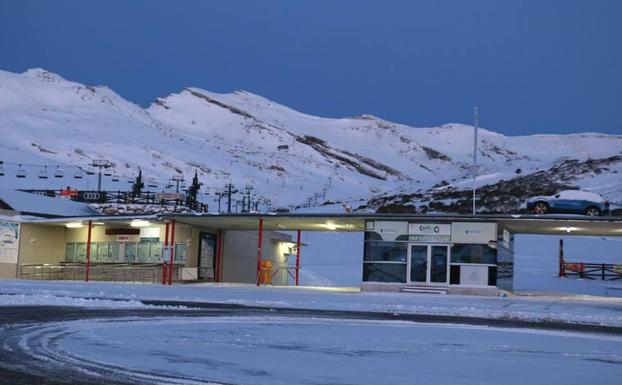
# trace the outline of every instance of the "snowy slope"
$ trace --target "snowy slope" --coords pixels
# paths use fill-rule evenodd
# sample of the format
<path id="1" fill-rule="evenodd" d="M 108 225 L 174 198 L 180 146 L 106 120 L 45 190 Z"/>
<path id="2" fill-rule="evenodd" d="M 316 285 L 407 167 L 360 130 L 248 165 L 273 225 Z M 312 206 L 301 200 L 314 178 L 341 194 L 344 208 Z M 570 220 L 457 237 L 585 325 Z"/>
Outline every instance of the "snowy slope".
<path id="1" fill-rule="evenodd" d="M 125 190 L 139 166 L 156 187 L 151 190 L 162 190 L 173 175 L 184 175 L 188 180 L 196 170 L 211 196 L 199 196 L 204 200 L 213 198 L 213 193 L 229 181 L 240 187 L 253 184 L 259 196 L 270 197 L 275 207 L 329 201 L 362 200 L 387 193 L 408 193 L 427 190 L 443 181 L 457 188 L 470 188 L 470 165 L 472 161 L 472 126 L 451 123 L 440 127 L 416 128 L 389 122 L 369 115 L 339 119 L 320 118 L 302 113 L 248 92 L 238 91 L 228 94 L 218 94 L 195 88 L 188 88 L 155 101 L 152 105 L 144 109 L 125 100 L 108 88 L 88 86 L 66 80 L 42 69 L 33 69 L 20 74 L 0 71 L 0 128 L 3 134 L 0 150 L 5 175 L 0 177 L 1 186 L 12 188 L 57 188 L 68 185 L 80 188 L 94 188 L 95 176 L 73 179 L 74 174 L 86 171 L 93 159 L 105 158 L 115 162 L 113 174 L 120 177 L 119 183 L 104 177 L 104 188 Z M 622 154 L 622 137 L 591 133 L 571 135 L 543 135 L 511 137 L 481 129 L 479 184 L 488 184 L 515 177 L 519 168 L 521 175 L 547 169 L 566 160 L 601 159 Z M 622 162 L 615 161 L 597 172 L 584 173 L 573 180 L 576 185 L 603 194 L 613 202 L 622 201 Z M 15 178 L 20 163 L 29 176 L 22 179 Z M 37 178 L 47 164 L 48 179 Z M 50 177 L 58 169 L 65 173 L 63 178 Z"/>

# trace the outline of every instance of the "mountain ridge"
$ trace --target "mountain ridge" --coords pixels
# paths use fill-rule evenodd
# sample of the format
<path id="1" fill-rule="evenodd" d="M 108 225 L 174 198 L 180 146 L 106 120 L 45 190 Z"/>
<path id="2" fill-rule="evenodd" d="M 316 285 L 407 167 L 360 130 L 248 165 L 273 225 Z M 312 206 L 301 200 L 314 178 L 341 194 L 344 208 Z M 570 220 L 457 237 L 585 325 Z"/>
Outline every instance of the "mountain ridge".
<path id="1" fill-rule="evenodd" d="M 157 99 L 145 108 L 126 100 L 108 87 L 85 85 L 70 81 L 43 69 L 32 69 L 19 74 L 0 70 L 0 123 L 5 139 L 0 146 L 0 156 L 6 172 L 2 184 L 17 188 L 58 188 L 60 180 L 34 178 L 44 167 L 64 169 L 67 175 L 86 171 L 93 159 L 106 158 L 114 163 L 113 173 L 121 179 L 132 179 L 139 166 L 159 190 L 165 190 L 167 182 L 173 175 L 183 174 L 188 179 L 196 171 L 212 195 L 230 181 L 240 186 L 253 185 L 258 195 L 269 198 L 278 206 L 318 204 L 328 201 L 356 201 L 367 207 L 367 201 L 397 194 L 426 193 L 442 182 L 457 190 L 470 189 L 471 174 L 473 126 L 457 123 L 449 123 L 435 127 L 412 127 L 364 114 L 355 117 L 329 118 L 308 115 L 247 91 L 219 94 L 191 86 Z M 509 136 L 480 128 L 478 186 L 490 185 L 517 177 L 547 170 L 566 160 L 581 162 L 610 158 L 622 154 L 622 135 L 592 133 Z M 622 165 L 616 160 L 598 174 L 582 174 L 573 181 L 573 185 L 604 194 L 611 201 L 622 201 Z M 21 164 L 31 177 L 22 180 L 8 179 Z M 108 180 L 104 180 L 104 188 L 122 189 Z M 85 183 L 93 189 L 93 181 L 70 180 L 72 184 Z"/>

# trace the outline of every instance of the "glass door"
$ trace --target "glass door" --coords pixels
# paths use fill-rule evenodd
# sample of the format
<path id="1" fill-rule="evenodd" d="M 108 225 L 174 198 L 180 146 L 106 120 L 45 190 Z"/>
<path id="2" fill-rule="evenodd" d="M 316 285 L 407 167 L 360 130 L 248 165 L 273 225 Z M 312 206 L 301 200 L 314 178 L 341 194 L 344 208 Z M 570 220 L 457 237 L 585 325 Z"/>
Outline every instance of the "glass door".
<path id="1" fill-rule="evenodd" d="M 448 284 L 448 279 L 449 245 L 430 245 L 414 244 L 410 246 L 409 255 L 409 283 L 440 284 Z"/>
<path id="2" fill-rule="evenodd" d="M 410 249 L 410 256 L 409 260 L 410 264 L 409 273 L 410 271 L 409 282 L 426 283 L 427 281 L 428 257 L 428 245 L 412 245 Z"/>
<path id="3" fill-rule="evenodd" d="M 214 279 L 214 270 L 216 251 L 216 236 L 211 234 L 205 233 L 200 233 L 199 260 L 198 279 L 206 280 L 209 279 Z"/>
<path id="4" fill-rule="evenodd" d="M 429 267 L 430 272 L 429 279 L 429 283 L 439 283 L 446 284 L 448 281 L 448 251 L 449 247 L 445 245 L 430 245 L 429 248 L 429 256 L 430 260 Z"/>

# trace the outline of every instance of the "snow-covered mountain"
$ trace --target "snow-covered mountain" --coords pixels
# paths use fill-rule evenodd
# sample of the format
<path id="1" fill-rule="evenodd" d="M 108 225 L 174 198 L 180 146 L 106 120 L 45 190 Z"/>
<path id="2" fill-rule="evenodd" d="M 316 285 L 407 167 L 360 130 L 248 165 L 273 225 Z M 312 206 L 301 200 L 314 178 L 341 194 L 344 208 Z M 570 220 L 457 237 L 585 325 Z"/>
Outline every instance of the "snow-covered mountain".
<path id="1" fill-rule="evenodd" d="M 457 191 L 470 189 L 473 128 L 467 125 L 451 124 L 428 128 L 416 128 L 390 122 L 368 115 L 337 119 L 310 116 L 246 91 L 218 95 L 195 87 L 156 100 L 146 109 L 125 100 L 109 88 L 75 83 L 42 69 L 32 69 L 20 74 L 0 71 L 0 159 L 4 172 L 0 182 L 4 188 L 58 188 L 68 185 L 80 188 L 94 188 L 96 177 L 89 175 L 74 180 L 74 175 L 86 172 L 93 160 L 103 158 L 114 162 L 113 173 L 120 181 L 104 178 L 104 188 L 124 191 L 140 166 L 154 190 L 163 190 L 173 175 L 184 175 L 188 180 L 196 171 L 210 194 L 220 191 L 229 180 L 239 187 L 253 185 L 257 194 L 272 200 L 274 207 L 356 200 L 361 206 L 374 197 L 368 207 L 375 209 L 387 204 L 429 205 L 439 191 Z M 480 129 L 478 186 L 488 185 L 491 195 L 497 187 L 516 179 L 517 189 L 530 177 L 535 196 L 538 183 L 549 187 L 574 186 L 597 192 L 614 202 L 622 201 L 622 137 L 592 133 L 569 135 L 540 135 L 511 137 Z M 447 202 L 459 199 L 459 194 L 438 198 Z M 26 172 L 26 178 L 16 178 L 19 169 Z M 63 178 L 52 177 L 57 170 L 63 172 Z M 490 200 L 488 209 L 495 210 L 495 202 Z M 47 171 L 48 179 L 37 178 Z M 525 190 L 519 196 L 529 195 L 532 191 Z"/>

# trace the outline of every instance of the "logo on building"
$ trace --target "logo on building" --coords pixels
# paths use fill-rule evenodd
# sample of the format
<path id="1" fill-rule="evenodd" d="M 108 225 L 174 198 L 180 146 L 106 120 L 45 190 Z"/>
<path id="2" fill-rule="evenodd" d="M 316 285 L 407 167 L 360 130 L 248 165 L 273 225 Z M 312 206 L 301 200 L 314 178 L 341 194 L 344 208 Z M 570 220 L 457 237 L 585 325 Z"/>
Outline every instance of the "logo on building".
<path id="1" fill-rule="evenodd" d="M 449 224 L 414 223 L 409 223 L 409 240 L 419 242 L 449 242 L 451 235 L 451 225 Z"/>

